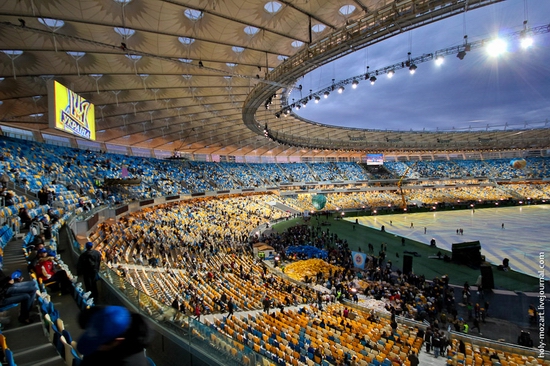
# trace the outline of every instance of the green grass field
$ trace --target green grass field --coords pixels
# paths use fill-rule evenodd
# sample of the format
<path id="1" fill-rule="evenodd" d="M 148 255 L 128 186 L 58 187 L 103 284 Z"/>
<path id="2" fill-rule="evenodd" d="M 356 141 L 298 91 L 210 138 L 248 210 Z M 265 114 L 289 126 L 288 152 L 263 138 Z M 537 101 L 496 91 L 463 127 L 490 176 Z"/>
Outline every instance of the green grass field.
<path id="1" fill-rule="evenodd" d="M 382 243 L 387 243 L 387 251 L 386 258 L 392 261 L 393 267 L 402 269 L 404 251 L 417 251 L 422 256 L 413 258 L 413 272 L 419 275 L 423 274 L 428 280 L 447 274 L 452 284 L 461 285 L 467 280 L 471 285 L 475 283 L 481 271 L 466 266 L 453 263 L 446 263 L 441 260 L 427 258 L 430 256 L 435 255 L 440 251 L 451 256 L 450 252 L 442 249 L 429 247 L 429 243 L 423 243 L 407 239 L 404 247 L 401 243 L 401 237 L 396 235 L 359 225 L 343 220 L 335 220 L 331 217 L 328 221 L 324 217 L 320 220 L 330 222 L 330 226 L 323 226 L 323 230 L 329 228 L 331 233 L 337 234 L 339 238 L 347 239 L 351 251 L 359 251 L 368 252 L 368 243 L 372 243 L 374 247 L 374 253 L 378 254 Z M 495 287 L 499 289 L 517 291 L 538 291 L 538 279 L 524 274 L 512 271 L 506 272 L 497 270 L 496 266 L 493 266 L 493 272 Z M 283 232 L 289 227 L 304 223 L 302 217 L 282 222 L 274 225 L 273 229 L 278 232 Z M 308 224 L 316 226 L 317 222 L 313 217 Z"/>

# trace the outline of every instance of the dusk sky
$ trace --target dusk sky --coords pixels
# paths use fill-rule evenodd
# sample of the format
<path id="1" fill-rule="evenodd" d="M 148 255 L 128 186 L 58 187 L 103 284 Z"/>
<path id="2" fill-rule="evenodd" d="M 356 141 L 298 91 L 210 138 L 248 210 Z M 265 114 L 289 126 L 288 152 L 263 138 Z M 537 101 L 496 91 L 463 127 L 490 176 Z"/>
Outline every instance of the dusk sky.
<path id="1" fill-rule="evenodd" d="M 550 33 L 533 36 L 534 44 L 527 50 L 520 48 L 518 39 L 508 41 L 507 53 L 497 57 L 488 55 L 486 48 L 480 48 L 470 51 L 461 61 L 454 55 L 447 56 L 440 67 L 432 61 L 419 64 L 415 74 L 410 76 L 408 69 L 399 69 L 391 80 L 385 75 L 380 75 L 374 86 L 362 79 L 355 90 L 348 85 L 343 93 L 332 92 L 327 100 L 322 98 L 318 104 L 310 103 L 296 113 L 307 119 L 326 124 L 360 128 L 398 130 L 446 130 L 485 129 L 489 124 L 489 129 L 509 129 L 529 127 L 544 127 L 546 119 L 550 119 Z M 303 96 L 331 85 L 332 79 L 341 80 L 365 73 L 367 64 L 371 71 L 406 60 L 410 50 L 412 58 L 442 49 L 463 44 L 463 37 L 466 33 L 470 42 L 522 30 L 524 20 L 528 20 L 528 27 L 550 25 L 550 0 L 507 0 L 500 3 L 475 10 L 419 28 L 361 50 L 315 70 L 297 82 L 303 86 Z M 299 92 L 293 91 L 289 100 L 301 98 Z"/>

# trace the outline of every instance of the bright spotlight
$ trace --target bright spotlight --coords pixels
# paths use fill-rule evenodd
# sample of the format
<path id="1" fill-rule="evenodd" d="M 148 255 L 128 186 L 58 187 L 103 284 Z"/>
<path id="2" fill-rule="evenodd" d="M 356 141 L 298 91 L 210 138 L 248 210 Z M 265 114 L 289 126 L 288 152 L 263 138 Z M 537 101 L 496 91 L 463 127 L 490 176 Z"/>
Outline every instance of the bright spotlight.
<path id="1" fill-rule="evenodd" d="M 444 61 L 444 57 L 440 55 L 438 55 L 435 60 L 435 64 L 438 66 L 442 65 Z"/>
<path id="2" fill-rule="evenodd" d="M 340 94 L 344 91 L 344 87 L 342 86 L 341 85 L 338 89 L 338 93 L 340 93 Z"/>
<path id="3" fill-rule="evenodd" d="M 530 48 L 533 44 L 533 40 L 531 37 L 527 36 L 521 38 L 521 47 L 524 49 Z"/>
<path id="4" fill-rule="evenodd" d="M 416 65 L 412 64 L 409 68 L 410 73 L 411 75 L 415 74 L 417 67 Z"/>
<path id="5" fill-rule="evenodd" d="M 327 99 L 330 93 L 327 91 L 325 92 L 324 93 L 324 98 Z"/>
<path id="6" fill-rule="evenodd" d="M 395 70 L 389 70 L 387 74 L 387 75 L 388 78 L 392 78 L 393 77 L 395 72 L 393 71 Z"/>
<path id="7" fill-rule="evenodd" d="M 315 103 L 319 103 L 320 99 L 320 97 L 319 96 L 315 96 Z"/>
<path id="8" fill-rule="evenodd" d="M 353 80 L 352 84 L 352 88 L 354 89 L 358 87 L 357 86 L 359 82 L 357 80 Z"/>
<path id="9" fill-rule="evenodd" d="M 498 56 L 506 52 L 507 50 L 507 45 L 505 41 L 497 38 L 489 43 L 487 46 L 487 52 L 492 56 Z"/>
<path id="10" fill-rule="evenodd" d="M 375 76 L 371 76 L 369 80 L 370 80 L 371 85 L 374 85 L 377 79 Z"/>

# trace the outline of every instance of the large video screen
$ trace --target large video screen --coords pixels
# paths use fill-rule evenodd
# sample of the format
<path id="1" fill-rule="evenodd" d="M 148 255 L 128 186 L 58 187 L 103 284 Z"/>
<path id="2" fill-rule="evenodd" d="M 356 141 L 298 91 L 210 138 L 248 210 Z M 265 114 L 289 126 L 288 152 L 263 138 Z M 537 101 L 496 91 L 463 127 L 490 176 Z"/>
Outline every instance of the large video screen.
<path id="1" fill-rule="evenodd" d="M 79 137 L 91 140 L 96 140 L 95 129 L 95 116 L 94 105 L 71 90 L 56 81 L 51 81 L 48 85 L 49 124 L 53 128 L 67 132 Z"/>
<path id="2" fill-rule="evenodd" d="M 382 154 L 367 154 L 367 165 L 383 165 L 384 161 L 384 155 Z"/>

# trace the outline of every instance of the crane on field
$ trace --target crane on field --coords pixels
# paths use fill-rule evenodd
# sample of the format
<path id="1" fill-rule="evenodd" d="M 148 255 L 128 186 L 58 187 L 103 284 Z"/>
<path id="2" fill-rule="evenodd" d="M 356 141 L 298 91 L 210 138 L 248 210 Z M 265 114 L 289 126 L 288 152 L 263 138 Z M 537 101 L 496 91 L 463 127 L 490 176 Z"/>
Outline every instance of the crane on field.
<path id="1" fill-rule="evenodd" d="M 417 162 L 416 162 L 412 165 L 407 167 L 405 171 L 401 176 L 397 184 L 398 190 L 399 188 L 399 193 L 401 196 L 401 206 L 402 210 L 407 208 L 407 203 L 405 195 L 402 189 L 402 183 L 405 178 L 410 170 L 414 168 L 417 164 Z"/>

